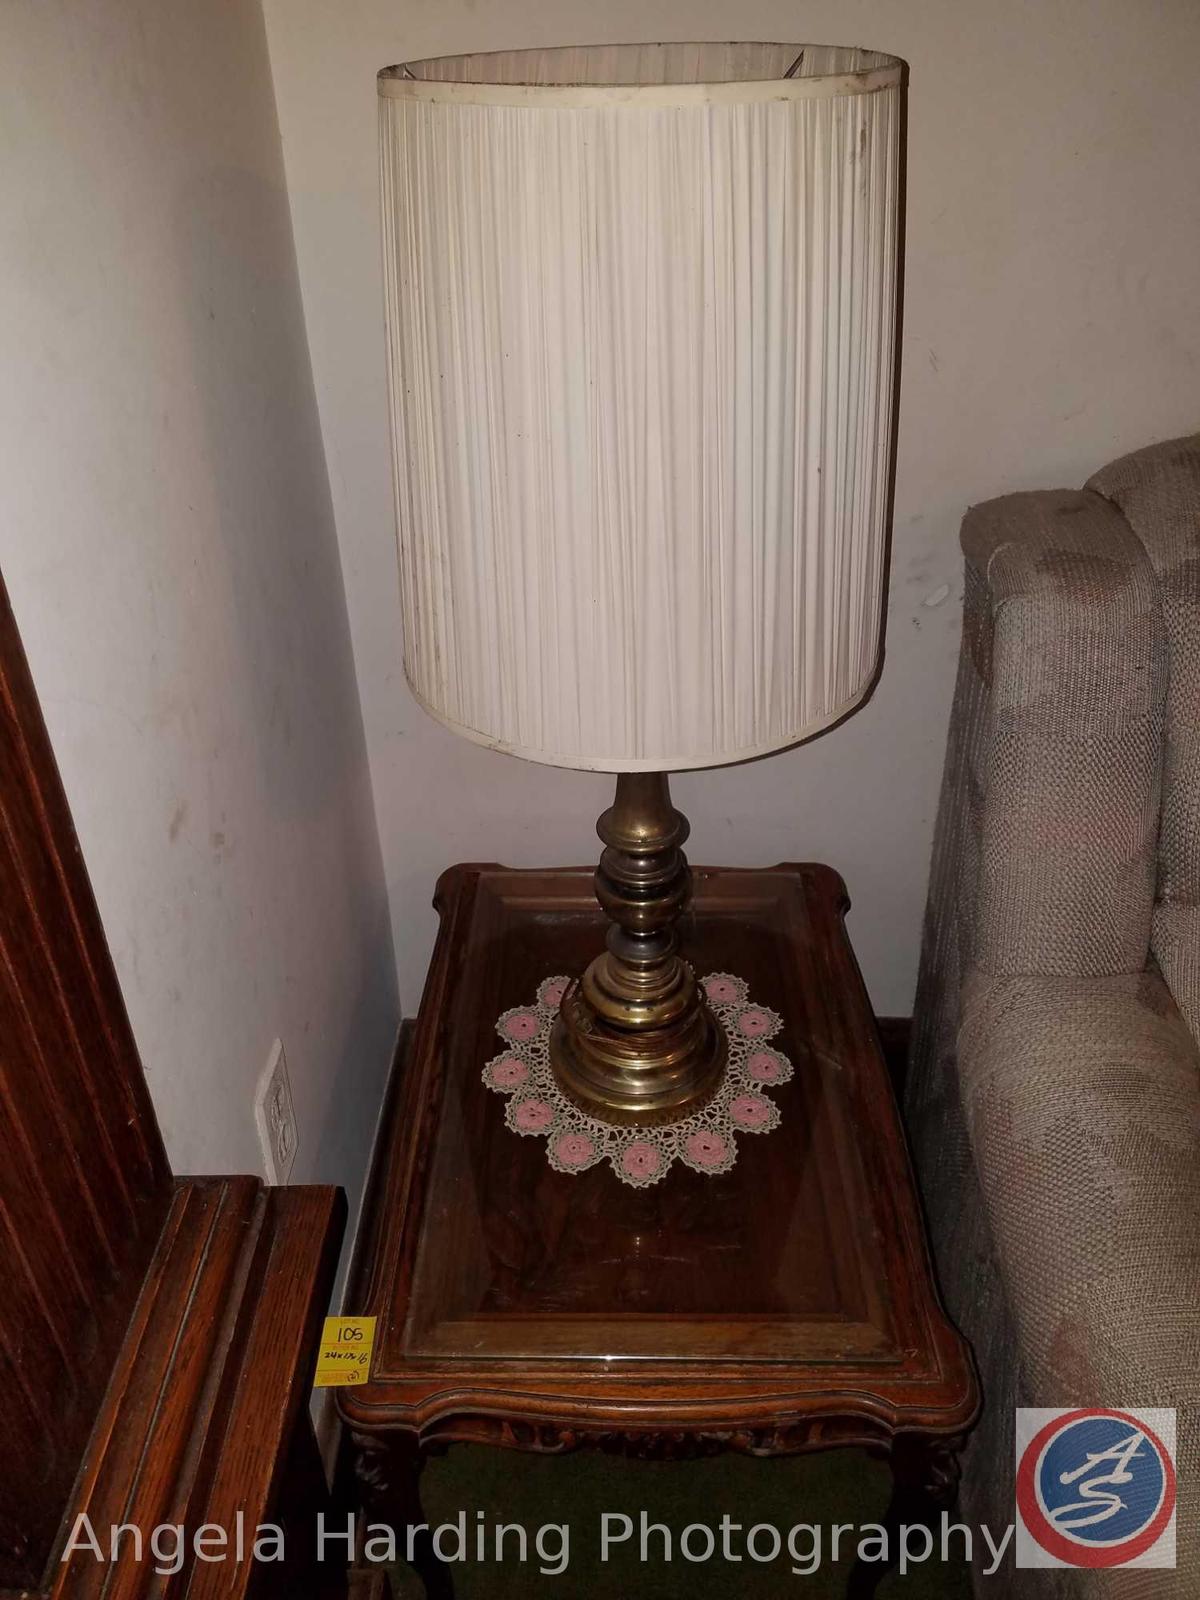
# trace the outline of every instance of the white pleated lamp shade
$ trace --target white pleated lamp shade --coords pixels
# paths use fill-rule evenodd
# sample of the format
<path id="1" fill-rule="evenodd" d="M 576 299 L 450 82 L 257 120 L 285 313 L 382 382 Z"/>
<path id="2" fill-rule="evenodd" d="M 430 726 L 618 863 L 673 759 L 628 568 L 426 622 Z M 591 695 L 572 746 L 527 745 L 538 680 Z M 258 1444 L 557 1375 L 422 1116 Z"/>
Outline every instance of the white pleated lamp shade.
<path id="1" fill-rule="evenodd" d="M 481 743 L 541 762 L 601 770 L 676 770 L 743 760 L 798 742 L 846 714 L 867 692 L 878 666 L 883 598 L 893 382 L 902 65 L 865 49 L 778 44 L 673 44 L 501 52 L 415 62 L 380 73 L 384 266 L 406 673 L 419 702 L 446 724 Z"/>

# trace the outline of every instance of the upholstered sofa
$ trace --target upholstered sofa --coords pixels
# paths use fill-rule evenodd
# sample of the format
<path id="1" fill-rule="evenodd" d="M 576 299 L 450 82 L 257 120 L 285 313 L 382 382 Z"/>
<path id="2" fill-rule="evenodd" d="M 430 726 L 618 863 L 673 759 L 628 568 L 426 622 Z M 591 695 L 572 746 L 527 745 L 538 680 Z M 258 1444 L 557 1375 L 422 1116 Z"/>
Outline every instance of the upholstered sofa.
<path id="1" fill-rule="evenodd" d="M 1200 1596 L 1200 506 L 1200 434 L 1137 451 L 1097 473 L 1082 490 L 1014 494 L 972 508 L 964 521 L 965 596 L 963 637 L 937 828 L 908 1081 L 907 1114 L 943 1295 L 975 1350 L 985 1397 L 983 1417 L 964 1455 L 962 1512 L 997 1528 L 1014 1520 L 1014 1406 L 1164 1406 L 1178 1409 L 1178 1565 L 1175 1571 L 1016 1571 L 1012 1561 L 976 1587 L 987 1596 L 1189 1598 Z"/>

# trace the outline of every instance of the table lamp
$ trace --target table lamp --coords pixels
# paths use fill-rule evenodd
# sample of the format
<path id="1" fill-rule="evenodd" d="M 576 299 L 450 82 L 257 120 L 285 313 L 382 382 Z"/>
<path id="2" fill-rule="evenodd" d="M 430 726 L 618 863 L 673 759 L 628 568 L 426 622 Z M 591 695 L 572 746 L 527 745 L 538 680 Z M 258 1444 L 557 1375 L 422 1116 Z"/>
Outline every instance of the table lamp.
<path id="1" fill-rule="evenodd" d="M 617 774 L 615 804 L 601 816 L 596 894 L 610 921 L 605 950 L 568 987 L 549 1043 L 555 1079 L 575 1105 L 611 1124 L 651 1126 L 691 1115 L 715 1094 L 726 1065 L 726 1040 L 679 944 L 678 920 L 690 897 L 686 819 L 670 804 L 669 772 L 745 761 L 796 744 L 847 715 L 870 689 L 879 659 L 889 495 L 903 66 L 895 58 L 858 48 L 766 43 L 674 43 L 501 51 L 408 62 L 379 74 L 386 318 L 406 677 L 420 705 L 458 734 L 531 761 Z"/>

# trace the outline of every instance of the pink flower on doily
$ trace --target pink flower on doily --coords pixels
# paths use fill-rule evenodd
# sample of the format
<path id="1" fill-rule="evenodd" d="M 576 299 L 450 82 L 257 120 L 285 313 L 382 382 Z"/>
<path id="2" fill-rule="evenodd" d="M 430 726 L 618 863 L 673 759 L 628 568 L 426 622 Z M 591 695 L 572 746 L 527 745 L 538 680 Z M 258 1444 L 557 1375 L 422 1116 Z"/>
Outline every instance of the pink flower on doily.
<path id="1" fill-rule="evenodd" d="M 771 1111 L 770 1104 L 760 1096 L 751 1094 L 734 1097 L 729 1106 L 729 1115 L 738 1126 L 750 1130 L 762 1128 L 770 1119 Z"/>
<path id="2" fill-rule="evenodd" d="M 564 977 L 556 977 L 545 981 L 539 988 L 538 995 L 540 1002 L 549 1010 L 557 1010 L 561 1003 L 569 984 L 569 980 Z"/>
<path id="3" fill-rule="evenodd" d="M 518 1042 L 528 1042 L 538 1033 L 538 1019 L 532 1010 L 518 1010 L 506 1017 L 499 1025 L 499 1030 L 507 1037 Z"/>
<path id="4" fill-rule="evenodd" d="M 756 1038 L 761 1037 L 770 1032 L 772 1026 L 770 1017 L 763 1010 L 751 1007 L 742 1012 L 737 1019 L 737 1026 L 740 1032 L 747 1038 Z"/>
<path id="5" fill-rule="evenodd" d="M 746 1060 L 746 1070 L 749 1076 L 756 1081 L 768 1084 L 778 1082 L 784 1072 L 783 1064 L 778 1056 L 768 1051 L 756 1051 Z"/>
<path id="6" fill-rule="evenodd" d="M 591 1160 L 595 1152 L 595 1147 L 591 1139 L 584 1135 L 576 1132 L 565 1132 L 553 1144 L 554 1154 L 563 1166 L 573 1168 L 581 1167 Z"/>
<path id="7" fill-rule="evenodd" d="M 621 1165 L 626 1174 L 634 1178 L 651 1176 L 659 1171 L 662 1163 L 662 1155 L 658 1148 L 647 1141 L 636 1141 L 627 1147 L 621 1157 Z"/>
<path id="8" fill-rule="evenodd" d="M 513 1113 L 513 1119 L 518 1129 L 523 1132 L 540 1133 L 547 1131 L 553 1121 L 554 1113 L 552 1108 L 546 1101 L 536 1098 L 529 1098 L 518 1102 Z"/>
<path id="9" fill-rule="evenodd" d="M 685 1149 L 689 1158 L 701 1167 L 711 1167 L 720 1164 L 727 1154 L 727 1143 L 719 1134 L 708 1130 L 700 1130 L 689 1135 L 685 1142 Z"/>
<path id="10" fill-rule="evenodd" d="M 733 979 L 722 976 L 713 976 L 704 980 L 704 989 L 709 1000 L 715 1004 L 728 1004 L 736 1002 L 740 997 L 739 986 Z"/>
<path id="11" fill-rule="evenodd" d="M 491 1077 L 497 1087 L 503 1089 L 513 1089 L 524 1083 L 529 1077 L 528 1069 L 518 1058 L 510 1056 L 502 1059 L 492 1066 Z"/>

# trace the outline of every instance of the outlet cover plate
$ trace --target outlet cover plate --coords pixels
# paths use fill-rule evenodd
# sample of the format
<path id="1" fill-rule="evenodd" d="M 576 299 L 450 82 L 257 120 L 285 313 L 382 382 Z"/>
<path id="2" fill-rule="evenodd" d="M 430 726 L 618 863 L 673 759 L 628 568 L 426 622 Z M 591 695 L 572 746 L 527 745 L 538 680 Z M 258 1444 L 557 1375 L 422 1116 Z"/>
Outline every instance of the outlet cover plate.
<path id="1" fill-rule="evenodd" d="M 255 1095 L 255 1119 L 263 1154 L 265 1177 L 271 1185 L 287 1184 L 294 1165 L 298 1146 L 298 1129 L 284 1050 L 281 1040 L 275 1039 Z"/>

